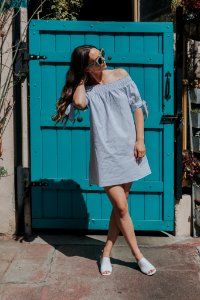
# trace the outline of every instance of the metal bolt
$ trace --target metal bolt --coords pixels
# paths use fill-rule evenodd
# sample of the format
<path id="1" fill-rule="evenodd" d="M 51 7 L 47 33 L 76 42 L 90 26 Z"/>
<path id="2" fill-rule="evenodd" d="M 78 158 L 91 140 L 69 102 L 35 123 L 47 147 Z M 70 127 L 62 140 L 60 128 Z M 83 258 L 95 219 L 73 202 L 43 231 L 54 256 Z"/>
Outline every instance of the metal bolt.
<path id="1" fill-rule="evenodd" d="M 82 122 L 83 120 L 83 118 L 82 117 L 78 117 L 77 120 L 78 122 Z"/>

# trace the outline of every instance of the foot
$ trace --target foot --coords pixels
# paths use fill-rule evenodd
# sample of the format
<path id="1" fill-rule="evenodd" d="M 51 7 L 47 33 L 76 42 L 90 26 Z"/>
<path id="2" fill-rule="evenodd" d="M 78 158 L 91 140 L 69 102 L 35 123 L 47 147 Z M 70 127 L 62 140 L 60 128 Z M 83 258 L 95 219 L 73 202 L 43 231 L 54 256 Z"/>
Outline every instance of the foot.
<path id="1" fill-rule="evenodd" d="M 147 275 L 152 275 L 157 272 L 156 271 L 156 270 L 154 266 L 144 257 L 143 257 L 137 262 L 142 272 L 146 274 Z"/>
<path id="2" fill-rule="evenodd" d="M 112 271 L 112 266 L 110 261 L 110 257 L 102 256 L 101 254 L 100 259 L 100 270 L 102 275 L 111 275 Z"/>

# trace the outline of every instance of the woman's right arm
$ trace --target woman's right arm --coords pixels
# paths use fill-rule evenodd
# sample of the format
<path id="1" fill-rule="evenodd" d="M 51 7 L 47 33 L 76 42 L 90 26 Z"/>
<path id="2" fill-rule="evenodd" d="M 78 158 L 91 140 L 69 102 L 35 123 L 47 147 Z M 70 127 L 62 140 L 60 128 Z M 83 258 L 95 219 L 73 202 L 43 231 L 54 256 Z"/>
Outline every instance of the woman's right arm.
<path id="1" fill-rule="evenodd" d="M 86 108 L 87 104 L 86 98 L 86 94 L 84 80 L 81 80 L 81 81 L 75 90 L 74 94 L 73 95 L 73 102 L 76 107 L 82 109 Z"/>

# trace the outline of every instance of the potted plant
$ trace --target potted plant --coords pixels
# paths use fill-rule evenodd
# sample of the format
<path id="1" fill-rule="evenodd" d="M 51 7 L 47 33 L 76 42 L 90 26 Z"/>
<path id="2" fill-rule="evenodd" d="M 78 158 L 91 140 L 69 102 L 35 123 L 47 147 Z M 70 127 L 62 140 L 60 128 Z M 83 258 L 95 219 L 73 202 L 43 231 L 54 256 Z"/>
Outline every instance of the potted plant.
<path id="1" fill-rule="evenodd" d="M 182 154 L 183 160 L 183 180 L 187 180 L 192 186 L 194 198 L 192 201 L 194 200 L 195 201 L 200 202 L 200 159 L 196 158 L 192 151 L 188 150 L 184 150 Z M 200 225 L 200 205 L 196 205 L 195 208 L 195 222 L 199 227 Z"/>
<path id="2" fill-rule="evenodd" d="M 195 182 L 196 184 L 200 185 L 200 160 L 199 158 L 195 156 L 193 152 L 189 150 L 183 150 L 182 154 L 183 160 L 183 173 L 185 173 L 185 175 L 184 175 L 191 183 Z"/>
<path id="3" fill-rule="evenodd" d="M 183 160 L 183 180 L 188 181 L 191 185 L 192 186 L 194 199 L 191 200 L 194 201 L 200 202 L 200 159 L 197 158 L 192 151 L 188 150 L 184 150 L 182 154 Z M 195 221 L 196 225 L 200 226 L 200 205 L 195 205 Z"/>

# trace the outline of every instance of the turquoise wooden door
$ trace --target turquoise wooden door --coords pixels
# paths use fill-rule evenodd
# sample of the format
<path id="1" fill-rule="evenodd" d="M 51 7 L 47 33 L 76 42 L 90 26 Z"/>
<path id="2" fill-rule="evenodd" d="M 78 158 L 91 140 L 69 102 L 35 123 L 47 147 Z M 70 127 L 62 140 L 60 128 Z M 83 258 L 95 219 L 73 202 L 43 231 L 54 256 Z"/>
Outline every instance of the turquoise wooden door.
<path id="1" fill-rule="evenodd" d="M 60 94 L 69 65 L 71 53 L 74 48 L 82 44 L 91 44 L 105 49 L 108 68 L 125 68 L 136 83 L 143 99 L 148 102 L 149 112 L 148 120 L 145 115 L 145 143 L 147 155 L 152 172 L 149 176 L 133 183 L 129 198 L 129 210 L 136 230 L 174 230 L 174 122 L 163 122 L 163 115 L 174 115 L 173 80 L 173 32 L 172 23 L 148 23 L 114 22 L 70 21 L 56 21 L 34 20 L 30 23 L 29 32 L 30 48 L 28 53 L 39 56 L 30 61 L 30 145 L 32 190 L 31 194 L 32 208 L 32 228 L 68 228 L 107 229 L 112 206 L 103 189 L 94 185 L 89 185 L 88 177 L 90 148 L 90 135 L 89 110 L 80 111 L 73 125 L 70 121 L 65 129 L 60 125 L 55 125 L 50 116 L 55 113 L 55 103 Z"/>

